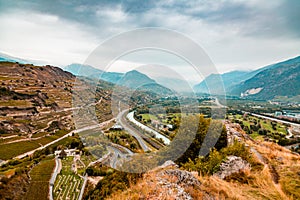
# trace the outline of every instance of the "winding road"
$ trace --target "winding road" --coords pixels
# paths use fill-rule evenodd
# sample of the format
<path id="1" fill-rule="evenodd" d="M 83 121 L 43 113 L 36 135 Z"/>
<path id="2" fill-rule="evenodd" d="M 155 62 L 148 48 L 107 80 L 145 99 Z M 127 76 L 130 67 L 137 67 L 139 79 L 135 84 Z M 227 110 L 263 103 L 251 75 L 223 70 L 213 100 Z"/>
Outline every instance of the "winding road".
<path id="1" fill-rule="evenodd" d="M 134 137 L 136 138 L 144 152 L 151 151 L 151 150 L 147 145 L 145 141 L 143 139 L 138 131 L 130 125 L 126 118 L 128 111 L 128 109 L 126 109 L 119 113 L 117 117 L 117 122 L 130 134 Z"/>
<path id="2" fill-rule="evenodd" d="M 53 189 L 55 181 L 57 176 L 60 172 L 62 168 L 62 164 L 60 159 L 57 157 L 56 156 L 55 161 L 56 165 L 53 173 L 52 174 L 50 181 L 49 188 L 49 196 L 50 200 L 53 200 Z"/>

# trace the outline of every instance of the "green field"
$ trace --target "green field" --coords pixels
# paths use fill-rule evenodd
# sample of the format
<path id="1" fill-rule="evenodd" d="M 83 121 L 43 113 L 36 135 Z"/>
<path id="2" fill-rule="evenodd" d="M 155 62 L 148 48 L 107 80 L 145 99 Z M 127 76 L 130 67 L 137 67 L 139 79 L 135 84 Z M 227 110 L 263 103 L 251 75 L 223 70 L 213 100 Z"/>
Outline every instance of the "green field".
<path id="1" fill-rule="evenodd" d="M 256 117 L 248 115 L 243 117 L 242 115 L 228 115 L 228 119 L 229 119 L 234 122 L 238 122 L 245 127 L 249 127 L 247 128 L 253 132 L 249 135 L 254 139 L 264 140 L 263 139 L 263 135 L 259 135 L 259 130 L 255 130 L 251 129 L 251 125 L 256 125 L 261 127 L 259 129 L 268 131 L 266 135 L 272 138 L 273 139 L 277 139 L 283 136 L 287 135 L 287 126 L 284 125 L 280 123 L 265 119 L 263 119 Z M 273 127 L 272 125 L 273 122 Z"/>
<path id="2" fill-rule="evenodd" d="M 23 141 L 21 142 L 6 144 L 1 144 L 0 147 L 0 159 L 5 160 L 10 159 L 16 156 L 26 152 L 30 151 L 39 147 L 41 146 L 35 141 Z"/>
<path id="3" fill-rule="evenodd" d="M 48 199 L 49 189 L 49 182 L 50 178 L 55 166 L 55 162 L 54 159 L 50 159 L 52 160 L 46 160 L 42 161 L 31 170 L 30 175 L 31 178 L 28 191 L 26 193 L 25 198 L 26 200 L 41 199 Z"/>
<path id="4" fill-rule="evenodd" d="M 157 117 L 155 115 L 149 114 L 141 114 L 143 120 L 151 120 L 149 119 L 153 120 L 157 120 Z"/>
<path id="5" fill-rule="evenodd" d="M 61 130 L 51 136 L 47 136 L 36 140 L 28 141 L 24 141 L 13 143 L 5 144 L 1 144 L 0 142 L 0 159 L 5 160 L 10 159 L 14 157 L 27 152 L 35 149 L 41 146 L 49 143 L 61 137 L 67 133 L 67 131 L 63 130 Z"/>

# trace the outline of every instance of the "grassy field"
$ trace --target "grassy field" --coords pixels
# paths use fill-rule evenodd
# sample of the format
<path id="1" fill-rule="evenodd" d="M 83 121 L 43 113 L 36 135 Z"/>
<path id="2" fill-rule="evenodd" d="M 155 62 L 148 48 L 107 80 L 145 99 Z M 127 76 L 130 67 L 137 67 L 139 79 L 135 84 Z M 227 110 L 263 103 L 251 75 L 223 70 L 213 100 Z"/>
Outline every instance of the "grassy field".
<path id="1" fill-rule="evenodd" d="M 50 178 L 55 166 L 55 162 L 54 159 L 49 159 L 51 160 L 46 160 L 42 161 L 31 170 L 30 175 L 31 178 L 29 188 L 26 194 L 25 199 L 25 200 L 40 199 L 48 199 L 49 189 L 49 182 Z"/>
<path id="2" fill-rule="evenodd" d="M 41 132 L 39 133 L 33 134 L 31 138 L 36 138 L 44 136 L 48 134 L 47 132 Z"/>
<path id="3" fill-rule="evenodd" d="M 246 126 L 253 132 L 249 135 L 254 139 L 256 139 L 263 140 L 263 136 L 258 133 L 258 131 L 251 129 L 251 125 L 253 125 L 256 123 L 260 125 L 262 127 L 259 129 L 263 129 L 265 130 L 270 134 L 274 135 L 283 136 L 287 135 L 287 126 L 284 125 L 280 123 L 276 122 L 270 120 L 262 119 L 252 116 L 247 115 L 249 116 L 244 117 L 241 115 L 230 115 L 227 117 L 231 120 L 237 120 L 242 122 L 244 126 Z M 272 123 L 274 124 L 275 122 L 275 129 L 273 129 Z"/>
<path id="4" fill-rule="evenodd" d="M 17 136 L 15 137 L 3 139 L 0 139 L 0 144 L 5 143 L 16 140 L 20 139 L 24 139 L 26 138 L 21 136 Z"/>
<path id="5" fill-rule="evenodd" d="M 151 120 L 149 119 L 153 120 L 157 120 L 157 117 L 155 115 L 149 114 L 141 114 L 143 120 Z"/>

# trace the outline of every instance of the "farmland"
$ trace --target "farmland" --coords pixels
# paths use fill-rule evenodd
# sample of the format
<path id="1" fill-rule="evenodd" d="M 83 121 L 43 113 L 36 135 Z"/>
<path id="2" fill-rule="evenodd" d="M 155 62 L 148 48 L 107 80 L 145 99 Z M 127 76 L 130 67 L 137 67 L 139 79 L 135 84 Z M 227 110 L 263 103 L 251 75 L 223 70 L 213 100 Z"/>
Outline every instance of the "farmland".
<path id="1" fill-rule="evenodd" d="M 25 141 L 16 142 L 12 143 L 0 143 L 0 159 L 5 160 L 10 159 L 21 154 L 35 149 L 41 146 L 51 142 L 57 139 L 67 133 L 65 130 L 60 130 L 54 135 L 42 137 L 38 139 L 29 140 Z"/>
<path id="2" fill-rule="evenodd" d="M 51 175 L 54 169 L 55 165 L 54 159 L 50 159 L 42 161 L 31 170 L 30 175 L 31 178 L 28 191 L 27 192 L 25 198 L 26 200 L 39 199 L 46 199 L 48 198 L 49 188 L 49 181 L 51 177 Z"/>

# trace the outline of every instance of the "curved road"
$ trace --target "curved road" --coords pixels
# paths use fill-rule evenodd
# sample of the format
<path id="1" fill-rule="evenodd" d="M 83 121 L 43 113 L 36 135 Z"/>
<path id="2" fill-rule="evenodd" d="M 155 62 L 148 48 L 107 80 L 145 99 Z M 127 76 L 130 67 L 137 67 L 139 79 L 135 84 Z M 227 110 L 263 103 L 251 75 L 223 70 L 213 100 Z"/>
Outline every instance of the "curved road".
<path id="1" fill-rule="evenodd" d="M 134 111 L 129 113 L 128 112 L 127 118 L 136 125 L 147 132 L 150 133 L 154 134 L 156 138 L 161 139 L 162 139 L 163 142 L 168 145 L 170 144 L 170 140 L 166 137 L 156 131 L 145 125 L 141 123 L 134 119 Z"/>
<path id="2" fill-rule="evenodd" d="M 148 151 L 152 151 L 151 150 L 147 145 L 140 135 L 140 133 L 134 128 L 129 124 L 126 118 L 128 111 L 128 109 L 126 109 L 119 113 L 117 117 L 117 120 L 122 127 L 127 131 L 134 137 L 136 138 L 142 148 L 144 152 Z"/>
<path id="3" fill-rule="evenodd" d="M 49 183 L 49 195 L 50 200 L 53 200 L 53 189 L 55 181 L 57 176 L 60 172 L 62 168 L 62 164 L 60 159 L 57 156 L 55 159 L 56 166 L 55 167 L 54 173 L 53 171 L 52 176 Z"/>

